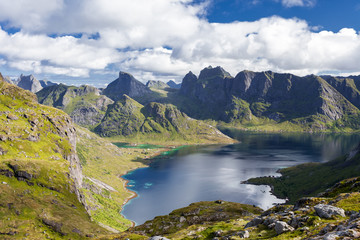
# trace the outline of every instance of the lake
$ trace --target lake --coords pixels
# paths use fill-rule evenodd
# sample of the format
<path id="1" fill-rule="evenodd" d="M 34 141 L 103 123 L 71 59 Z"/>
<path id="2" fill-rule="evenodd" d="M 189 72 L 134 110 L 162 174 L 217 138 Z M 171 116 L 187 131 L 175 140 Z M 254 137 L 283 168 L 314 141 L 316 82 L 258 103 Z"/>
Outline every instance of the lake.
<path id="1" fill-rule="evenodd" d="M 175 209 L 187 206 L 193 202 L 202 201 L 223 200 L 256 205 L 266 210 L 277 203 L 284 203 L 283 199 L 278 199 L 270 193 L 270 186 L 257 186 L 240 183 L 252 177 L 267 176 L 277 176 L 278 169 L 308 162 L 326 162 L 346 153 L 360 143 L 360 135 L 342 134 L 304 134 L 296 133 L 276 134 L 254 133 L 233 130 L 225 133 L 239 140 L 239 144 L 227 145 L 189 146 L 181 148 L 168 156 L 157 159 L 148 167 L 135 170 L 123 177 L 129 181 L 128 188 L 137 193 L 138 197 L 131 200 L 124 207 L 122 214 L 137 224 L 141 224 L 148 220 L 152 219 L 156 216 L 168 214 Z"/>

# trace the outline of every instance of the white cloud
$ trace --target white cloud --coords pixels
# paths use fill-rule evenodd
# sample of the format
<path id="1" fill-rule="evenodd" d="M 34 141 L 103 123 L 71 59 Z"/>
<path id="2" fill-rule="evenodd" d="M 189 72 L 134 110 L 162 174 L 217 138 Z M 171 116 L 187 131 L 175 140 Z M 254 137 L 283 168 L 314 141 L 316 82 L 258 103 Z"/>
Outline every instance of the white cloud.
<path id="1" fill-rule="evenodd" d="M 43 35 L 26 34 L 21 32 L 11 35 L 4 31 L 0 27 L 0 54 L 5 55 L 7 58 L 10 66 L 24 71 L 33 71 L 36 73 L 45 73 L 63 74 L 73 76 L 88 76 L 90 70 L 103 69 L 110 63 L 118 61 L 119 58 L 117 50 L 109 48 L 94 46 L 93 40 L 89 40 L 85 41 L 69 36 L 53 38 Z"/>
<path id="2" fill-rule="evenodd" d="M 0 21 L 9 21 L 10 26 L 15 27 L 20 27 L 26 29 L 35 30 L 44 28 L 47 24 L 49 18 L 57 14 L 58 11 L 62 9 L 64 4 L 63 0 L 30 0 L 32 1 L 24 0 L 0 0 L 0 6 L 1 12 L 0 17 Z"/>
<path id="3" fill-rule="evenodd" d="M 345 28 L 337 32 L 326 31 L 316 32 L 306 21 L 298 19 L 286 19 L 279 17 L 270 17 L 251 22 L 210 23 L 202 17 L 206 9 L 207 1 L 200 5 L 192 5 L 192 0 L 136 0 L 128 1 L 106 0 L 34 0 L 31 5 L 25 0 L 14 0 L 10 1 L 0 0 L 0 7 L 4 14 L 0 16 L 0 21 L 9 21 L 9 26 L 21 26 L 21 32 L 10 34 L 0 28 L 0 56 L 6 60 L 2 64 L 19 70 L 76 77 L 84 77 L 92 74 L 105 75 L 120 70 L 131 72 L 140 79 L 153 78 L 166 79 L 173 78 L 180 79 L 190 70 L 197 72 L 209 65 L 221 65 L 234 75 L 244 69 L 257 71 L 270 70 L 282 72 L 290 72 L 301 75 L 323 72 L 356 72 L 360 67 L 360 58 L 357 53 L 360 49 L 360 35 L 355 30 Z M 302 6 L 313 6 L 316 1 L 304 0 L 282 0 L 282 4 L 287 7 Z M 70 33 L 83 33 L 82 39 L 66 35 Z M 99 39 L 88 39 L 92 34 L 99 34 Z M 49 33 L 56 33 L 60 37 L 48 37 Z M 21 12 L 18 7 L 23 5 Z M 22 14 L 28 11 L 32 14 Z"/>
<path id="4" fill-rule="evenodd" d="M 311 7 L 315 6 L 316 2 L 316 0 L 281 0 L 281 3 L 286 7 L 297 7 L 295 6 L 302 7 Z"/>

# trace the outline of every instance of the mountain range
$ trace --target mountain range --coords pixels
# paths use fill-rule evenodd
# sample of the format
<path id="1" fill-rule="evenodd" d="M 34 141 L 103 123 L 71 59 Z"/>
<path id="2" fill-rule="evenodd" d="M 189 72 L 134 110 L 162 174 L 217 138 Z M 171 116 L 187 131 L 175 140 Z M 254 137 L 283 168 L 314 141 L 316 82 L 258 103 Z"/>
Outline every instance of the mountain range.
<path id="1" fill-rule="evenodd" d="M 265 131 L 346 131 L 359 129 L 360 109 L 360 76 L 339 77 L 310 75 L 303 77 L 285 73 L 241 71 L 234 77 L 222 68 L 210 66 L 202 70 L 198 76 L 190 72 L 184 76 L 181 85 L 171 82 L 165 83 L 161 81 L 148 81 L 146 85 L 139 81 L 129 73 L 120 72 L 119 77 L 109 84 L 105 89 L 101 90 L 89 86 L 73 87 L 62 85 L 52 85 L 37 92 L 39 102 L 62 109 L 70 115 L 75 123 L 95 129 L 105 135 L 114 135 L 103 131 L 110 128 L 104 127 L 109 120 L 109 114 L 114 111 L 114 106 L 121 108 L 117 101 L 123 101 L 125 95 L 142 106 L 146 106 L 153 102 L 166 106 L 170 105 L 191 118 L 208 121 L 215 121 L 217 125 L 245 129 Z M 27 89 L 35 91 L 39 88 L 39 84 L 29 84 L 39 82 L 32 76 L 22 76 L 17 84 Z M 142 131 L 137 126 L 136 131 Z M 157 132 L 152 128 L 151 132 Z"/>

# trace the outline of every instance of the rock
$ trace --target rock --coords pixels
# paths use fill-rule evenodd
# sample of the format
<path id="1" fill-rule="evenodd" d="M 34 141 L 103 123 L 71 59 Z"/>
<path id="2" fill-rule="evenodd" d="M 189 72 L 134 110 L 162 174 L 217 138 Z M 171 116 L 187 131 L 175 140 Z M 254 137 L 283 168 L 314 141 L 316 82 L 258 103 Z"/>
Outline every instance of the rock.
<path id="1" fill-rule="evenodd" d="M 246 224 L 245 228 L 256 226 L 262 223 L 263 223 L 264 220 L 260 217 L 255 217 L 255 218 L 251 220 L 251 221 Z"/>
<path id="2" fill-rule="evenodd" d="M 277 221 L 275 224 L 275 230 L 278 235 L 283 233 L 285 232 L 292 231 L 296 230 L 285 222 L 281 221 Z"/>
<path id="3" fill-rule="evenodd" d="M 154 236 L 150 238 L 147 239 L 150 240 L 171 240 L 165 237 L 158 236 Z"/>
<path id="4" fill-rule="evenodd" d="M 250 236 L 249 232 L 246 230 L 244 231 L 242 231 L 236 234 L 241 238 L 249 238 Z"/>
<path id="5" fill-rule="evenodd" d="M 49 219 L 45 218 L 43 218 L 42 221 L 43 223 L 51 228 L 56 232 L 60 233 L 62 235 L 66 235 L 62 232 L 61 227 L 62 229 L 62 223 L 59 223 Z"/>
<path id="6" fill-rule="evenodd" d="M 183 216 L 181 216 L 179 220 L 180 222 L 181 223 L 186 221 L 186 218 Z"/>
<path id="7" fill-rule="evenodd" d="M 314 206 L 314 208 L 316 212 L 319 217 L 328 219 L 333 217 L 334 216 L 340 216 L 345 217 L 345 212 L 343 209 L 329 205 L 321 204 L 317 204 L 319 205 Z"/>
<path id="8" fill-rule="evenodd" d="M 80 229 L 75 228 L 71 231 L 78 234 L 79 234 L 79 235 L 83 233 L 79 230 Z"/>
<path id="9" fill-rule="evenodd" d="M 0 148 L 0 156 L 3 155 L 4 155 L 8 152 L 1 147 Z"/>
<path id="10" fill-rule="evenodd" d="M 223 232 L 222 230 L 217 230 L 219 231 L 216 231 L 212 234 L 216 237 L 221 237 L 221 236 Z"/>
<path id="11" fill-rule="evenodd" d="M 29 135 L 28 140 L 34 142 L 40 141 L 38 140 L 40 139 L 39 136 L 35 135 Z"/>
<path id="12" fill-rule="evenodd" d="M 16 115 L 9 113 L 7 116 L 8 119 L 13 120 L 18 120 L 19 119 Z"/>

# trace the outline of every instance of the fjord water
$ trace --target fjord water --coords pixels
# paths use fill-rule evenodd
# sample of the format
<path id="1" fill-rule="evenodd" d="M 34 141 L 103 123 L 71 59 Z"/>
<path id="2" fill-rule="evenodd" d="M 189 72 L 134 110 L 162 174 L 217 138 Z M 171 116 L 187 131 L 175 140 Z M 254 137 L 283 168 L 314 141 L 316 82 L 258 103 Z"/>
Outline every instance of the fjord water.
<path id="1" fill-rule="evenodd" d="M 273 204 L 285 202 L 281 199 L 278 199 L 270 193 L 270 187 L 241 184 L 241 182 L 253 177 L 264 176 L 278 176 L 277 169 L 308 162 L 326 162 L 344 154 L 360 143 L 360 135 L 352 134 L 301 134 L 297 133 L 277 134 L 252 133 L 233 130 L 226 133 L 239 140 L 239 144 L 227 145 L 191 146 L 182 148 L 165 158 L 159 158 L 148 167 L 135 170 L 123 177 L 129 181 L 128 188 L 138 194 L 137 198 L 133 199 L 125 205 L 122 214 L 137 224 L 141 224 L 157 216 L 167 214 L 175 209 L 187 206 L 193 202 L 201 201 L 224 200 L 256 205 L 264 209 L 270 208 Z"/>

